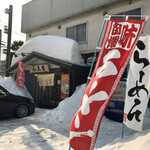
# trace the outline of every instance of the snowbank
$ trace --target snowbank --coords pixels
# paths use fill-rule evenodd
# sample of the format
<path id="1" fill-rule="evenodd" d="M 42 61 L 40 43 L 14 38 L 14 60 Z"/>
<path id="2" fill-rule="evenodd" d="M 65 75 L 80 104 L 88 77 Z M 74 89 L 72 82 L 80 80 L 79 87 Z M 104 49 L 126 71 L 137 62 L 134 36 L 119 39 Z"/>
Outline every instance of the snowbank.
<path id="1" fill-rule="evenodd" d="M 27 97 L 31 99 L 33 99 L 29 92 L 28 91 L 25 85 L 23 90 L 22 88 L 21 88 L 16 85 L 16 81 L 11 77 L 6 77 L 1 79 L 0 80 L 0 85 L 3 87 L 12 94 L 22 96 Z"/>
<path id="2" fill-rule="evenodd" d="M 74 40 L 68 38 L 57 36 L 48 35 L 44 35 L 42 36 L 38 36 L 33 38 L 28 41 L 21 47 L 17 50 L 16 54 L 20 54 L 16 57 L 14 55 L 12 61 L 11 65 L 12 65 L 22 59 L 23 57 L 21 54 L 22 52 L 26 54 L 28 54 L 34 51 L 51 57 L 66 61 L 76 64 L 80 65 L 84 65 L 83 59 L 82 58 L 79 52 L 79 47 L 78 43 Z"/>
<path id="3" fill-rule="evenodd" d="M 69 148 L 69 138 L 70 124 L 73 117 L 79 108 L 84 93 L 85 83 L 77 88 L 74 94 L 70 97 L 62 101 L 57 108 L 53 109 L 45 109 L 35 108 L 35 114 L 29 116 L 22 119 L 15 119 L 0 121 L 1 126 L 0 127 L 0 150 L 11 150 L 9 149 L 16 150 L 16 149 L 23 150 L 23 149 L 30 150 L 65 150 Z M 108 119 L 104 116 L 100 127 L 99 133 L 96 144 L 94 150 L 131 150 L 129 149 L 136 150 L 149 150 L 150 146 L 150 109 L 148 108 L 145 114 L 143 126 L 143 132 L 138 132 L 128 129 L 130 128 L 125 127 L 124 138 L 121 138 L 122 130 L 122 123 L 115 122 Z"/>
<path id="4" fill-rule="evenodd" d="M 66 99 L 59 103 L 59 106 L 57 108 L 50 110 L 46 110 L 42 113 L 41 111 L 40 115 L 40 119 L 39 117 L 39 113 L 37 109 L 37 114 L 36 111 L 33 117 L 32 120 L 37 120 L 41 122 L 46 122 L 47 124 L 52 122 L 55 123 L 63 123 L 69 127 L 70 129 L 70 124 L 72 120 L 73 117 L 77 111 L 79 109 L 82 98 L 83 97 L 86 84 L 84 84 L 82 85 L 77 87 L 76 90 L 72 96 Z"/>
<path id="5" fill-rule="evenodd" d="M 95 147 L 95 150 L 128 150 L 132 148 L 134 150 L 145 150 L 149 150 L 150 144 L 150 127 L 149 129 L 150 121 L 150 110 L 148 107 L 145 116 L 143 126 L 143 131 L 141 132 L 137 132 L 130 129 L 125 126 L 124 138 L 123 139 L 121 138 L 122 132 L 122 123 L 120 123 L 107 119 L 104 115 L 100 128 L 99 133 Z M 68 137 L 69 137 L 69 133 L 71 121 L 73 117 L 78 110 L 80 106 L 81 101 L 84 94 L 85 87 L 85 83 L 77 88 L 74 94 L 70 97 L 62 101 L 57 108 L 50 110 L 41 109 L 37 108 L 35 113 L 34 115 L 29 117 L 28 119 L 44 123 L 52 128 L 52 123 L 55 127 L 55 131 L 56 129 L 59 133 L 61 129 L 62 134 L 64 129 L 65 133 L 67 128 Z M 61 149 L 61 147 L 57 148 L 55 149 Z"/>

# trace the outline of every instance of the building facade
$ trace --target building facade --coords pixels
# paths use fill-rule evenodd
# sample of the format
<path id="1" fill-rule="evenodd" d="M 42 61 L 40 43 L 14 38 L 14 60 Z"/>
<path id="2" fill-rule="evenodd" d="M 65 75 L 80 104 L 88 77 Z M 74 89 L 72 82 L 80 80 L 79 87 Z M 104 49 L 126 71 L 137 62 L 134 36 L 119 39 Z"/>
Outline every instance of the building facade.
<path id="1" fill-rule="evenodd" d="M 7 69 L 7 73 L 20 83 L 20 85 L 23 89 L 24 83 L 33 98 L 37 107 L 49 108 L 53 108 L 58 106 L 59 102 L 71 96 L 75 92 L 76 87 L 86 82 L 89 71 L 89 67 L 86 66 L 83 62 L 81 55 L 79 54 L 78 43 L 74 40 L 62 37 L 48 35 L 40 36 L 33 38 L 28 42 L 24 44 L 21 48 L 19 48 L 12 59 L 11 67 Z M 56 40 L 59 44 L 59 45 L 55 42 Z M 63 43 L 68 43 L 66 44 Z"/>
<path id="2" fill-rule="evenodd" d="M 34 0 L 22 6 L 22 22 L 21 31 L 26 34 L 26 41 L 33 37 L 40 35 L 55 35 L 72 38 L 72 39 L 76 40 L 79 44 L 80 53 L 84 59 L 86 64 L 90 64 L 93 54 L 95 51 L 101 30 L 105 14 L 114 15 L 137 15 L 129 18 L 143 19 L 141 15 L 146 16 L 150 15 L 150 0 L 91 0 L 50 0 Z M 150 34 L 149 25 L 150 27 L 150 21 L 149 19 L 143 31 L 142 35 Z"/>

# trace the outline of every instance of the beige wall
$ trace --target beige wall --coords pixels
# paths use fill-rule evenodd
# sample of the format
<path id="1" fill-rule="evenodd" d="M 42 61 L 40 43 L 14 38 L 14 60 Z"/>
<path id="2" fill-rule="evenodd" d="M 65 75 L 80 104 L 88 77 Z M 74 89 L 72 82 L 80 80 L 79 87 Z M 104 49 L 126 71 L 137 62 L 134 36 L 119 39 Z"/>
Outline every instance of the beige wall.
<path id="1" fill-rule="evenodd" d="M 87 42 L 80 44 L 79 43 L 81 53 L 95 51 L 99 37 L 101 29 L 103 23 L 104 15 L 103 17 L 103 12 L 107 12 L 109 14 L 116 14 L 125 11 L 127 11 L 141 7 L 142 9 L 142 15 L 150 15 L 150 0 L 133 0 L 131 2 L 133 3 L 129 4 L 128 1 L 121 1 L 119 4 L 119 2 L 114 5 L 102 7 L 96 10 L 87 12 L 87 13 L 82 14 L 73 18 L 67 19 L 63 21 L 56 24 L 51 25 L 46 27 L 40 28 L 37 30 L 35 30 L 30 33 L 28 33 L 27 34 L 27 40 L 30 38 L 39 35 L 46 34 L 62 36 L 66 37 L 66 28 L 72 26 L 87 22 Z M 149 34 L 150 34 L 150 29 L 149 31 L 150 25 L 150 18 L 147 23 L 143 33 L 144 35 Z M 59 29 L 58 30 L 58 25 L 61 25 L 61 28 Z M 30 34 L 31 34 L 31 37 L 28 36 Z"/>

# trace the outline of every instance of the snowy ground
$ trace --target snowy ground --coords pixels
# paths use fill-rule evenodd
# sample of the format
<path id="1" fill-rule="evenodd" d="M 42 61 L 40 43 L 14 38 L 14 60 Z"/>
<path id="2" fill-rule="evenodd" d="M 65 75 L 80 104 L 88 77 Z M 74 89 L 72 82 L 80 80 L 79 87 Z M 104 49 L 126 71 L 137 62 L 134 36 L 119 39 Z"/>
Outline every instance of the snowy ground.
<path id="1" fill-rule="evenodd" d="M 59 107 L 55 109 L 51 110 L 36 108 L 35 114 L 22 119 L 10 118 L 4 119 L 0 119 L 0 150 L 68 150 L 69 146 L 69 139 L 70 123 L 72 118 L 78 109 L 83 95 L 85 85 L 83 85 L 77 89 L 75 93 L 69 98 L 60 103 Z M 122 124 L 108 119 L 104 117 L 102 121 L 97 142 L 95 146 L 95 150 L 131 150 L 129 149 L 136 150 L 150 150 L 150 110 L 148 107 L 145 117 L 143 127 L 143 132 L 136 132 L 125 127 L 125 131 L 123 140 L 121 137 L 122 131 Z"/>
<path id="2" fill-rule="evenodd" d="M 29 150 L 27 149 L 34 150 L 55 150 L 53 149 L 65 150 L 68 145 L 68 139 L 67 134 L 68 136 L 68 131 L 60 125 L 59 127 L 54 124 L 46 124 L 44 121 L 43 123 L 41 122 L 30 120 L 31 119 L 30 117 L 28 118 L 29 117 L 22 119 L 18 119 L 4 120 L 0 122 L 1 123 L 0 130 L 3 131 L 5 131 L 0 133 L 0 150 Z"/>

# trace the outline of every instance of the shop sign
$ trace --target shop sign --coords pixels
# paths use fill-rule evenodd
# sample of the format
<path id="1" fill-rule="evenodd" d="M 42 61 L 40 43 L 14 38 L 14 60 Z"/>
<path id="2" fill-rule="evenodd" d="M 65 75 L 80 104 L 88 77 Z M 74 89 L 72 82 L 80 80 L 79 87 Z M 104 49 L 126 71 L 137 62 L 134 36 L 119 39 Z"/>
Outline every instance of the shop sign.
<path id="1" fill-rule="evenodd" d="M 56 74 L 48 74 L 44 75 L 36 75 L 37 78 L 39 83 L 39 86 L 54 86 L 54 75 Z"/>
<path id="2" fill-rule="evenodd" d="M 29 70 L 31 74 L 34 73 L 42 73 L 49 72 L 49 68 L 48 64 L 37 64 L 35 65 L 29 65 Z"/>
<path id="3" fill-rule="evenodd" d="M 69 97 L 69 89 L 70 75 L 68 74 L 62 74 L 61 77 L 61 99 L 65 99 L 65 98 Z"/>

